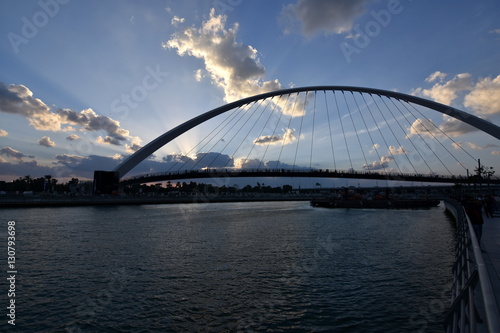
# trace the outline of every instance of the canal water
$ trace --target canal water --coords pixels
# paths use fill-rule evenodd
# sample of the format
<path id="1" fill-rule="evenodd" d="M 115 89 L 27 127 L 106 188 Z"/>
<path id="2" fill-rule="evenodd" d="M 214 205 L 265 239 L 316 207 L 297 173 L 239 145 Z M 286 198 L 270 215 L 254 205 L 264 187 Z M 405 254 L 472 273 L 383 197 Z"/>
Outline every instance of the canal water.
<path id="1" fill-rule="evenodd" d="M 454 227 L 445 214 L 442 206 L 423 210 L 336 209 L 312 208 L 307 202 L 241 203 L 49 208 L 1 209 L 2 226 L 0 233 L 6 248 L 7 221 L 16 220 L 16 330 L 26 332 L 236 332 L 441 332 L 443 317 L 450 302 L 451 267 L 454 260 Z M 6 279 L 2 277 L 1 308 L 8 306 Z M 6 276 L 7 255 L 5 250 L 0 262 Z M 5 309 L 0 329 L 9 328 Z"/>

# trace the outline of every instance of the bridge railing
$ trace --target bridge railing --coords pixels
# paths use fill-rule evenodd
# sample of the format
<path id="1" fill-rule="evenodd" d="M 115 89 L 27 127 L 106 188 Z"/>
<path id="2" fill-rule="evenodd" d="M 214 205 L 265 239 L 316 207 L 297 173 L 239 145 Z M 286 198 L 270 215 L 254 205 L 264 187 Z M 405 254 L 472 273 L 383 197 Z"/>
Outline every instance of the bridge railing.
<path id="1" fill-rule="evenodd" d="M 171 177 L 177 179 L 181 176 L 188 178 L 197 178 L 197 176 L 223 177 L 226 176 L 247 176 L 251 177 L 255 175 L 261 176 L 267 173 L 274 175 L 292 176 L 304 175 L 321 177 L 356 178 L 398 180 L 406 180 L 428 182 L 442 181 L 447 182 L 463 182 L 467 179 L 462 176 L 448 176 L 432 174 L 415 174 L 393 173 L 388 172 L 382 173 L 374 171 L 341 170 L 325 169 L 311 169 L 307 168 L 287 169 L 273 168 L 263 169 L 243 169 L 221 168 L 209 168 L 211 169 L 193 170 L 180 170 L 145 174 L 122 179 L 122 181 L 129 182 L 138 181 L 146 179 L 165 178 Z"/>
<path id="2" fill-rule="evenodd" d="M 454 280 L 452 290 L 452 302 L 445 319 L 445 327 L 447 333 L 456 332 L 500 332 L 500 322 L 499 309 L 495 297 L 487 269 L 482 255 L 480 245 L 473 230 L 471 222 L 460 203 L 453 200 L 447 199 L 445 202 L 446 209 L 455 216 L 457 228 L 456 259 L 453 269 Z"/>

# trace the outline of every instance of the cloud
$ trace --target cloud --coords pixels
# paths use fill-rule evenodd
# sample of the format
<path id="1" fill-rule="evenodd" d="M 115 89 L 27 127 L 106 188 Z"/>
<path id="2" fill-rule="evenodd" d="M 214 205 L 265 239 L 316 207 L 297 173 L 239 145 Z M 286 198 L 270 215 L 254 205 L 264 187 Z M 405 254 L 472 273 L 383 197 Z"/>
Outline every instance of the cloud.
<path id="1" fill-rule="evenodd" d="M 406 154 L 406 150 L 401 146 L 398 148 L 397 148 L 393 146 L 389 146 L 389 153 L 392 155 L 397 155 Z"/>
<path id="2" fill-rule="evenodd" d="M 451 145 L 456 149 L 460 149 L 466 146 L 472 149 L 485 150 L 483 149 L 494 148 L 500 147 L 498 145 L 494 144 L 487 144 L 483 146 L 470 142 L 455 142 Z"/>
<path id="3" fill-rule="evenodd" d="M 276 160 L 264 161 L 257 159 L 253 159 L 239 158 L 234 160 L 234 168 L 238 170 L 241 169 L 274 169 L 297 170 L 310 170 L 310 167 L 305 167 L 284 163 Z"/>
<path id="4" fill-rule="evenodd" d="M 259 159 L 233 158 L 228 155 L 215 152 L 210 153 L 199 153 L 195 156 L 191 157 L 180 154 L 170 154 L 163 157 L 162 170 L 169 170 L 171 167 L 173 171 L 210 168 L 243 169 L 255 169 L 259 168 L 280 169 L 285 169 L 289 170 L 294 169 L 310 169 L 305 167 L 295 166 L 275 160 L 267 161 L 263 161 Z"/>
<path id="5" fill-rule="evenodd" d="M 12 158 L 16 160 L 21 160 L 21 159 L 26 157 L 33 158 L 33 156 L 28 156 L 19 151 L 14 149 L 10 147 L 4 147 L 0 149 L 0 155 L 6 156 L 10 158 Z"/>
<path id="6" fill-rule="evenodd" d="M 416 135 L 426 136 L 431 137 L 441 137 L 445 135 L 452 137 L 457 137 L 470 132 L 477 131 L 476 128 L 466 123 L 454 118 L 444 115 L 443 118 L 443 123 L 439 126 L 434 123 L 432 119 L 425 119 L 417 118 L 412 124 L 409 129 L 408 137 Z"/>
<path id="7" fill-rule="evenodd" d="M 443 82 L 444 78 L 445 80 L 446 75 L 445 73 L 438 71 L 437 71 L 433 73 L 426 78 L 425 81 L 431 83 L 436 81 Z"/>
<path id="8" fill-rule="evenodd" d="M 300 22 L 302 31 L 305 36 L 311 36 L 319 32 L 323 32 L 326 34 L 339 34 L 349 32 L 352 28 L 356 19 L 366 13 L 367 9 L 367 4 L 371 1 L 365 0 L 300 0 L 295 4 L 291 4 L 285 7 L 282 12 L 282 17 L 290 23 Z"/>
<path id="9" fill-rule="evenodd" d="M 0 137 L 7 136 L 8 134 L 8 132 L 2 129 L 0 129 Z"/>
<path id="10" fill-rule="evenodd" d="M 365 170 L 370 171 L 376 170 L 385 169 L 389 167 L 389 162 L 393 161 L 395 159 L 391 156 L 382 156 L 380 159 L 380 161 L 375 161 L 371 163 L 367 164 L 365 164 L 361 167 Z"/>
<path id="11" fill-rule="evenodd" d="M 179 24 L 184 22 L 185 20 L 184 18 L 180 18 L 176 16 L 174 16 L 171 21 L 171 25 L 174 26 L 178 26 Z"/>
<path id="12" fill-rule="evenodd" d="M 378 150 L 379 147 L 380 149 L 380 144 L 375 143 L 375 145 L 374 143 L 371 150 L 369 150 L 369 154 L 372 154 Z"/>
<path id="13" fill-rule="evenodd" d="M 230 102 L 266 92 L 282 89 L 281 83 L 277 80 L 264 81 L 265 68 L 260 62 L 257 51 L 254 47 L 237 41 L 238 23 L 234 24 L 231 28 L 226 29 L 226 15 L 215 15 L 215 10 L 211 9 L 209 18 L 203 22 L 200 28 L 190 27 L 172 35 L 168 41 L 162 45 L 164 48 L 175 49 L 180 56 L 188 55 L 203 60 L 205 69 L 214 84 L 222 89 L 224 93 L 224 101 Z M 201 71 L 196 71 L 196 80 L 201 80 Z"/>
<path id="14" fill-rule="evenodd" d="M 248 159 L 240 158 L 242 159 L 238 159 L 235 161 L 235 165 L 236 169 L 255 169 L 259 168 L 262 164 L 260 159 Z"/>
<path id="15" fill-rule="evenodd" d="M 500 115 L 500 75 L 493 78 L 487 77 L 478 79 L 475 83 L 470 73 L 462 73 L 445 82 L 446 74 L 439 71 L 436 71 L 428 76 L 425 81 L 430 83 L 438 81 L 433 87 L 428 89 L 420 87 L 413 90 L 411 94 L 429 98 L 446 105 L 449 105 L 456 100 L 462 93 L 463 97 L 462 106 L 472 109 L 474 114 L 481 115 Z"/>
<path id="16" fill-rule="evenodd" d="M 108 156 L 90 155 L 85 157 L 76 155 L 63 154 L 56 156 L 57 162 L 59 165 L 64 167 L 62 170 L 63 175 L 67 177 L 78 177 L 92 179 L 94 170 L 113 170 L 121 161 Z"/>
<path id="17" fill-rule="evenodd" d="M 447 74 L 437 71 L 427 77 L 426 82 L 432 83 L 438 81 L 431 89 L 416 88 L 411 94 L 427 97 L 443 104 L 449 105 L 456 100 L 463 93 L 463 106 L 472 109 L 472 114 L 483 115 L 493 115 L 500 114 L 500 75 L 492 79 L 488 77 L 480 79 L 475 83 L 470 73 L 465 73 L 459 74 L 447 81 L 445 79 Z M 417 119 L 413 123 L 408 136 L 416 135 L 418 133 L 425 136 L 442 136 L 446 134 L 451 137 L 456 137 L 478 130 L 474 127 L 462 121 L 455 118 L 443 115 L 443 122 L 439 125 L 437 125 L 429 119 Z"/>
<path id="18" fill-rule="evenodd" d="M 432 119 L 423 119 L 417 118 L 411 125 L 409 129 L 409 134 L 406 136 L 410 137 L 414 135 L 426 135 L 431 137 L 441 135 L 441 132 L 439 131 L 439 127 L 434 123 Z"/>
<path id="19" fill-rule="evenodd" d="M 400 155 L 405 154 L 408 152 L 401 146 L 398 148 L 394 146 L 388 146 L 388 153 L 391 155 L 385 155 L 380 157 L 380 161 L 374 161 L 371 163 L 365 164 L 361 167 L 367 171 L 372 171 L 376 170 L 387 169 L 386 171 L 392 171 L 392 168 L 389 168 L 389 163 L 394 160 L 394 155 Z M 373 150 L 377 149 L 381 146 L 378 144 L 374 144 Z"/>
<path id="20" fill-rule="evenodd" d="M 127 152 L 131 153 L 135 153 L 137 151 L 141 148 L 143 147 L 137 143 L 133 143 L 130 145 L 126 144 L 126 148 Z"/>
<path id="21" fill-rule="evenodd" d="M 181 154 L 170 154 L 161 158 L 164 163 L 166 169 L 168 165 L 168 168 L 172 167 L 174 171 L 181 170 L 201 169 L 206 168 L 230 168 L 234 167 L 234 162 L 233 158 L 228 155 L 217 152 L 209 152 L 207 153 L 197 153 L 195 156 L 191 157 Z"/>
<path id="22" fill-rule="evenodd" d="M 167 163 L 186 163 L 193 162 L 193 159 L 185 155 L 181 154 L 177 154 L 173 153 L 163 157 L 162 160 Z"/>
<path id="23" fill-rule="evenodd" d="M 81 139 L 78 135 L 74 134 L 71 135 L 66 138 L 66 140 L 71 141 L 79 140 Z"/>
<path id="24" fill-rule="evenodd" d="M 85 130 L 94 132 L 103 131 L 107 134 L 107 141 L 112 141 L 119 144 L 123 141 L 132 140 L 139 142 L 140 138 L 131 136 L 128 130 L 121 128 L 119 121 L 114 120 L 108 117 L 98 115 L 90 108 L 79 112 L 68 109 L 51 109 L 41 100 L 33 97 L 33 93 L 28 88 L 23 85 L 5 84 L 0 82 L 0 112 L 15 114 L 21 115 L 27 119 L 32 127 L 38 130 L 55 131 L 61 131 L 74 130 L 74 126 L 80 126 Z"/>
<path id="25" fill-rule="evenodd" d="M 121 145 L 120 140 L 110 136 L 105 136 L 104 139 L 101 135 L 96 138 L 96 142 L 100 144 L 109 144 L 118 146 Z"/>
<path id="26" fill-rule="evenodd" d="M 17 178 L 21 175 L 29 175 L 35 177 L 41 177 L 48 174 L 55 175 L 55 169 L 51 167 L 40 165 L 34 160 L 29 161 L 20 161 L 16 163 L 6 162 L 2 162 L 1 167 L 0 176 L 9 176 Z"/>
<path id="27" fill-rule="evenodd" d="M 469 94 L 466 95 L 464 99 L 464 106 L 472 108 L 478 115 L 491 115 L 500 114 L 500 74 L 498 76 L 492 79 L 488 77 L 480 79 L 472 88 Z"/>
<path id="28" fill-rule="evenodd" d="M 41 145 L 47 147 L 53 147 L 55 146 L 55 142 L 51 141 L 50 137 L 44 136 L 37 142 Z"/>
<path id="29" fill-rule="evenodd" d="M 61 163 L 67 165 L 67 166 L 81 164 L 83 160 L 88 159 L 87 157 L 79 156 L 80 155 L 65 154 L 55 155 L 55 160 L 59 163 Z"/>
<path id="30" fill-rule="evenodd" d="M 285 145 L 293 142 L 297 139 L 294 135 L 294 130 L 290 129 L 286 128 L 288 129 L 284 129 L 284 134 L 282 135 L 272 135 L 262 136 L 254 140 L 253 143 L 259 145 L 268 145 L 266 144 L 275 145 L 281 144 Z"/>
<path id="31" fill-rule="evenodd" d="M 202 69 L 199 69 L 195 71 L 195 78 L 197 82 L 201 82 L 201 80 L 202 80 L 204 76 L 203 77 L 203 73 Z"/>
<path id="32" fill-rule="evenodd" d="M 232 158 L 228 155 L 215 152 L 210 152 L 206 153 L 196 153 L 196 168 L 207 168 L 205 167 L 214 168 L 229 168 L 234 167 L 234 162 Z"/>
<path id="33" fill-rule="evenodd" d="M 439 127 L 440 132 L 444 133 L 451 137 L 456 137 L 468 133 L 473 132 L 479 130 L 474 127 L 466 123 L 455 118 L 443 115 L 443 123 Z"/>
<path id="34" fill-rule="evenodd" d="M 457 98 L 459 93 L 463 91 L 470 90 L 472 86 L 471 74 L 465 73 L 458 74 L 452 79 L 443 83 L 446 74 L 437 71 L 425 79 L 426 82 L 432 82 L 439 80 L 440 82 L 434 84 L 432 88 L 428 89 L 418 88 L 413 91 L 412 94 L 424 96 L 442 104 L 449 105 Z"/>

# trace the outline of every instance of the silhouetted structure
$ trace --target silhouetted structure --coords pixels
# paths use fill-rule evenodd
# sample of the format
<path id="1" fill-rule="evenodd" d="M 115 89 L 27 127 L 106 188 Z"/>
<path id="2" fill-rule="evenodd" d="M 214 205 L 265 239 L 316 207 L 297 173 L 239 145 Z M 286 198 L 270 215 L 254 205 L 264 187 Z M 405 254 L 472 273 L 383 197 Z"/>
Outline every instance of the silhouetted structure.
<path id="1" fill-rule="evenodd" d="M 94 171 L 94 175 L 93 192 L 94 195 L 109 194 L 118 193 L 118 188 L 119 176 L 118 172 L 112 171 Z"/>

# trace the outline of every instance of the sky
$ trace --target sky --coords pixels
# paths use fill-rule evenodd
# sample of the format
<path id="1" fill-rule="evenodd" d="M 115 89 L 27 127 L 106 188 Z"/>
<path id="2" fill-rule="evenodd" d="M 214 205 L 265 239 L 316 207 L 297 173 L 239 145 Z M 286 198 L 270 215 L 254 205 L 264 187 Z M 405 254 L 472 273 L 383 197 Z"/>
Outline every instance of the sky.
<path id="1" fill-rule="evenodd" d="M 37 1 L 1 1 L 0 9 L 0 180 L 10 181 L 28 175 L 39 177 L 49 174 L 59 179 L 91 179 L 94 170 L 111 170 L 127 156 L 165 132 L 196 116 L 232 101 L 265 92 L 293 87 L 325 85 L 361 86 L 395 91 L 427 98 L 466 111 L 500 126 L 500 2 L 493 0 L 464 1 L 460 0 L 292 0 L 286 1 L 240 0 L 126 1 L 41 0 Z M 473 131 L 450 130 L 450 119 L 437 114 L 431 120 L 452 137 L 456 146 L 460 145 L 489 166 L 498 167 L 500 142 L 487 134 Z M 168 165 L 188 152 L 201 138 L 201 129 L 189 136 L 180 138 L 136 167 L 130 174 L 138 174 L 164 171 Z M 283 129 L 282 139 L 292 141 L 296 136 L 290 127 Z M 391 162 L 379 156 L 373 165 Z M 271 134 L 256 139 L 271 140 Z M 388 149 L 395 151 L 403 147 L 395 145 Z"/>

